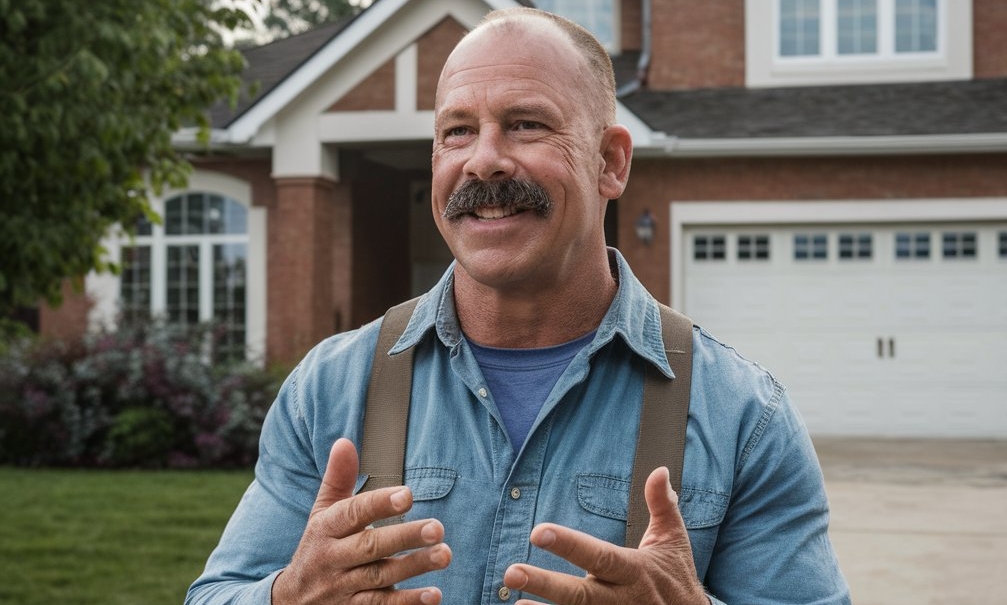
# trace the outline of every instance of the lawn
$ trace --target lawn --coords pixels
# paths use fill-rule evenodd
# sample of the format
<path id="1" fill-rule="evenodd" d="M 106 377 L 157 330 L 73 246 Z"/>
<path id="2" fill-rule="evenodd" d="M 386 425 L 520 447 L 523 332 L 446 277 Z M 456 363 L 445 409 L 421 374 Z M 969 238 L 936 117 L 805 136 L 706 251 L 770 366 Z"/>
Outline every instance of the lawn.
<path id="1" fill-rule="evenodd" d="M 251 479 L 252 472 L 28 470 L 0 467 L 0 603 L 26 605 L 181 605 L 187 587 L 201 571 L 228 518 Z"/>

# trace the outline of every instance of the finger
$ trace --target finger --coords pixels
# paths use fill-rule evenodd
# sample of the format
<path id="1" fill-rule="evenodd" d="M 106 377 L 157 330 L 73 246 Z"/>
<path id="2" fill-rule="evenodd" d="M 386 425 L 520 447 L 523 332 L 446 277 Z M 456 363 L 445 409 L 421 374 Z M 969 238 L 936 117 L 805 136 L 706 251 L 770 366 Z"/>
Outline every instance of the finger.
<path id="1" fill-rule="evenodd" d="M 399 590 L 385 589 L 358 593 L 350 602 L 354 605 L 369 605 L 373 604 L 388 605 L 439 605 L 443 598 L 441 591 L 435 587 L 426 587 L 428 588 L 408 589 Z"/>
<path id="2" fill-rule="evenodd" d="M 504 584 L 512 590 L 519 590 L 552 602 L 566 604 L 600 602 L 603 597 L 597 591 L 611 592 L 606 586 L 577 577 L 524 564 L 513 564 L 504 573 Z M 517 603 L 529 603 L 534 602 L 523 599 Z M 589 595 L 589 590 L 596 593 Z"/>
<path id="3" fill-rule="evenodd" d="M 688 535 L 678 505 L 678 496 L 670 485 L 669 472 L 666 467 L 659 467 L 650 474 L 645 484 L 645 498 L 650 515 L 650 521 L 641 541 L 640 547 L 646 547 L 665 540 L 677 540 Z"/>
<path id="4" fill-rule="evenodd" d="M 532 544 L 555 554 L 604 581 L 618 583 L 624 583 L 633 580 L 635 566 L 632 560 L 634 550 L 620 547 L 585 533 L 562 526 L 545 523 L 534 528 L 530 539 Z"/>
<path id="5" fill-rule="evenodd" d="M 428 519 L 377 528 L 367 528 L 353 535 L 333 546 L 340 553 L 333 553 L 349 567 L 362 565 L 411 550 L 431 546 L 442 543 L 444 535 L 443 525 L 436 519 Z"/>
<path id="6" fill-rule="evenodd" d="M 430 547 L 411 551 L 399 556 L 386 558 L 353 568 L 347 572 L 346 581 L 364 591 L 392 588 L 399 582 L 430 572 L 446 568 L 452 560 L 452 553 L 448 545 L 441 543 Z"/>
<path id="7" fill-rule="evenodd" d="M 355 495 L 338 501 L 316 514 L 325 528 L 326 535 L 337 538 L 345 538 L 358 533 L 379 521 L 401 516 L 412 507 L 412 495 L 409 487 L 400 486 L 380 489 Z"/>
<path id="8" fill-rule="evenodd" d="M 335 503 L 353 495 L 359 468 L 359 462 L 356 448 L 350 440 L 341 437 L 333 444 L 321 484 L 311 514 L 313 515 L 320 511 L 328 508 Z"/>

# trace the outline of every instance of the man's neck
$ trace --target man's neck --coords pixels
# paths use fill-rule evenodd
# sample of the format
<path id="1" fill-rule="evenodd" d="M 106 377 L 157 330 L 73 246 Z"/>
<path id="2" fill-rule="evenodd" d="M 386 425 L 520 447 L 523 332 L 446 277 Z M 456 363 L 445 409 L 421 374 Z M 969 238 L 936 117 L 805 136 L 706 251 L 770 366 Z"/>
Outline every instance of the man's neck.
<path id="1" fill-rule="evenodd" d="M 572 341 L 598 328 L 618 289 L 616 278 L 606 262 L 605 266 L 547 288 L 503 289 L 488 287 L 473 280 L 461 269 L 456 270 L 454 292 L 459 321 L 466 337 L 482 345 L 505 348 L 532 348 L 552 346 Z"/>

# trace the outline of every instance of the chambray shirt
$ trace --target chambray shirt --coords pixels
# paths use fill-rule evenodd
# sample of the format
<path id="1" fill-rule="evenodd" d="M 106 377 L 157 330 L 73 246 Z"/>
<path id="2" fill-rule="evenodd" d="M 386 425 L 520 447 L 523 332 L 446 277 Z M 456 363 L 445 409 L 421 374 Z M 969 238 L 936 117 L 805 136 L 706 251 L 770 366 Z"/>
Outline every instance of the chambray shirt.
<path id="1" fill-rule="evenodd" d="M 529 535 L 536 523 L 552 522 L 578 529 L 617 544 L 623 545 L 645 366 L 650 363 L 672 377 L 663 346 L 658 307 L 615 250 L 610 255 L 619 275 L 619 289 L 593 340 L 570 363 L 547 399 L 520 451 L 514 451 L 482 374 L 460 330 L 454 306 L 452 270 L 422 298 L 393 352 L 416 347 L 404 480 L 412 489 L 415 504 L 406 519 L 438 518 L 454 557 L 449 568 L 403 582 L 400 587 L 438 585 L 446 603 L 460 605 L 514 603 L 523 593 L 502 589 L 504 570 L 517 561 L 580 575 L 584 572 L 548 552 L 530 546 Z M 805 427 L 783 388 L 768 372 L 697 327 L 693 330 L 694 364 L 680 507 L 689 535 L 697 572 L 714 604 L 849 603 L 849 592 L 828 537 L 828 507 L 820 468 Z M 255 478 L 238 505 L 204 571 L 188 591 L 186 604 L 269 603 L 271 583 L 296 550 L 316 495 L 332 443 L 341 436 L 360 444 L 366 390 L 380 322 L 329 338 L 314 348 L 288 377 L 263 426 Z"/>

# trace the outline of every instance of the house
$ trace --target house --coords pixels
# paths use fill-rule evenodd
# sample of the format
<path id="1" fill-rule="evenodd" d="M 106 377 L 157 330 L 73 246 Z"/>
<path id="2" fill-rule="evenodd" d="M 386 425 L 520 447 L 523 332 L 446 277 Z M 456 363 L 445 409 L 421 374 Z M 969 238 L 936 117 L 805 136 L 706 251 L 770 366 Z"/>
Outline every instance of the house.
<path id="1" fill-rule="evenodd" d="M 629 188 L 609 209 L 609 236 L 651 291 L 751 358 L 765 362 L 788 387 L 814 434 L 1007 438 L 1007 245 L 1007 37 L 1007 4 L 999 0 L 542 0 L 540 5 L 583 21 L 611 48 L 620 86 L 619 120 L 634 134 L 635 156 Z M 376 318 L 390 305 L 427 289 L 451 261 L 430 217 L 428 193 L 434 88 L 440 68 L 453 45 L 491 9 L 519 4 L 510 0 L 380 0 L 355 18 L 248 51 L 248 79 L 260 82 L 258 92 L 233 111 L 214 110 L 212 151 L 200 152 L 189 133 L 179 133 L 177 144 L 192 151 L 197 169 L 186 191 L 169 192 L 156 202 L 166 224 L 147 227 L 134 244 L 109 247 L 127 267 L 122 276 L 88 276 L 87 297 L 41 314 L 42 330 L 51 332 L 126 315 L 166 314 L 176 321 L 226 320 L 233 345 L 274 361 L 291 362 L 324 337 Z"/>

